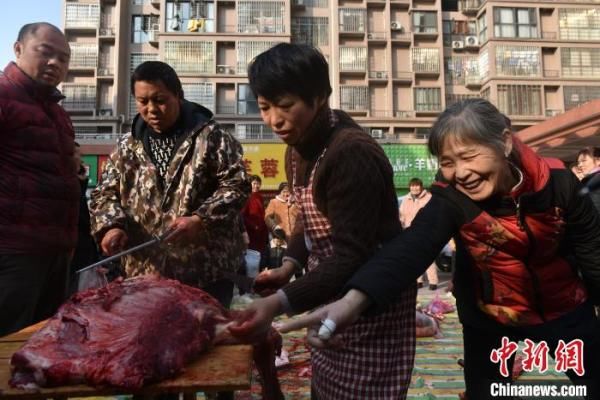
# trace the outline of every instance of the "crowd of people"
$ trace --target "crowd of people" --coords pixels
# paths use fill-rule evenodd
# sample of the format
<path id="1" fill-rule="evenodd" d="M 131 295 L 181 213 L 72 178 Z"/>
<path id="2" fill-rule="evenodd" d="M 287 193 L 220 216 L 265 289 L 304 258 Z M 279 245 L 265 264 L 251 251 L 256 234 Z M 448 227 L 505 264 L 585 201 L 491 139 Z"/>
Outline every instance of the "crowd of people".
<path id="1" fill-rule="evenodd" d="M 242 145 L 214 119 L 211 110 L 185 99 L 180 79 L 173 68 L 161 61 L 146 61 L 133 70 L 130 89 L 138 111 L 130 132 L 121 137 L 109 157 L 99 183 L 86 201 L 87 180 L 69 116 L 58 103 L 64 98 L 56 88 L 65 79 L 70 59 L 69 44 L 60 29 L 45 22 L 23 25 L 14 46 L 15 58 L 0 77 L 0 131 L 4 139 L 0 163 L 0 337 L 50 317 L 76 288 L 79 268 L 159 236 L 163 242 L 122 257 L 120 267 L 125 278 L 153 273 L 204 289 L 225 307 L 231 306 L 235 284 L 225 275 L 242 272 L 246 249 L 260 253 L 261 271 L 255 279 L 256 298 L 246 307 L 249 318 L 229 327 L 232 334 L 248 342 L 265 336 L 277 315 L 310 312 L 283 325 L 282 332 L 306 327 L 311 350 L 311 399 L 405 399 L 415 360 L 415 309 L 417 290 L 425 273 L 431 290 L 439 285 L 435 259 L 449 242 L 454 247 L 453 290 L 463 331 L 466 396 L 472 400 L 489 399 L 491 382 L 510 382 L 489 355 L 504 339 L 543 341 L 554 351 L 563 342 L 582 341 L 583 373 L 566 372 L 573 383 L 587 385 L 587 399 L 600 400 L 600 323 L 594 307 L 600 303 L 600 148 L 582 148 L 569 170 L 559 160 L 542 158 L 513 134 L 510 120 L 486 99 L 470 99 L 451 105 L 438 116 L 427 141 L 430 153 L 439 160 L 439 175 L 428 191 L 419 177 L 409 181 L 409 192 L 398 205 L 391 164 L 379 144 L 344 111 L 330 108 L 329 64 L 315 47 L 281 42 L 257 56 L 248 67 L 248 79 L 264 122 L 287 146 L 285 157 L 286 179 L 265 208 L 260 177 L 245 173 Z M 218 399 L 233 399 L 233 392 L 220 392 Z"/>

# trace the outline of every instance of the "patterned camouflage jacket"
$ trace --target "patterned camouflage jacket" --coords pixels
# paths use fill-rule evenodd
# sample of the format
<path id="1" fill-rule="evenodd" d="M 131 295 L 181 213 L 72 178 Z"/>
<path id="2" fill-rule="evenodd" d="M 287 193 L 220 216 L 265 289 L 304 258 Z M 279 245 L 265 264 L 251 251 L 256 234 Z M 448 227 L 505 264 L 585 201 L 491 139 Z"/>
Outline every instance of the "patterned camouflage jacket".
<path id="1" fill-rule="evenodd" d="M 177 245 L 169 247 L 165 244 L 154 245 L 124 257 L 122 261 L 128 276 L 157 272 L 164 276 L 177 279 L 185 283 L 199 287 L 221 278 L 220 270 L 234 271 L 238 268 L 243 250 L 243 242 L 239 225 L 239 213 L 250 191 L 242 159 L 242 147 L 236 140 L 213 120 L 211 112 L 202 106 L 184 100 L 181 110 L 185 137 L 174 152 L 163 183 L 159 181 L 157 169 L 144 147 L 145 123 L 138 114 L 133 124 L 133 132 L 124 136 L 110 156 L 103 173 L 102 181 L 92 193 L 90 209 L 93 235 L 99 244 L 109 228 L 119 227 L 127 231 L 129 248 L 164 232 L 177 217 L 195 214 L 201 217 L 205 229 L 196 242 L 187 246 Z"/>

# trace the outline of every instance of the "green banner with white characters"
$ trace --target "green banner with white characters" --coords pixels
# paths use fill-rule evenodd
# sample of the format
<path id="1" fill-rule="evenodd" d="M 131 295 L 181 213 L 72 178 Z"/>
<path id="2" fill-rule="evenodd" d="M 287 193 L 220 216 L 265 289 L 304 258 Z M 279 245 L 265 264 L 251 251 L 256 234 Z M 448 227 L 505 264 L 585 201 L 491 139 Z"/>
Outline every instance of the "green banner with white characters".
<path id="1" fill-rule="evenodd" d="M 413 178 L 420 178 L 423 182 L 425 187 L 429 187 L 434 180 L 438 167 L 437 158 L 432 156 L 429 152 L 426 145 L 422 144 L 383 144 L 382 147 L 389 159 L 394 171 L 394 184 L 397 189 L 407 189 L 409 181 Z"/>

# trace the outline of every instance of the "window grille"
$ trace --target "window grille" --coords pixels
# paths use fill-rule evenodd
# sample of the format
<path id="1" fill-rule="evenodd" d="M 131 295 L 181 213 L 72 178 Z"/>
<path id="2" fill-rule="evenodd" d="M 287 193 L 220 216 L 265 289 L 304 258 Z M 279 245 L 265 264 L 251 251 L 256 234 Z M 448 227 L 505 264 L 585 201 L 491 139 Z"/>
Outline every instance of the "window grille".
<path id="1" fill-rule="evenodd" d="M 596 8 L 578 9 L 565 9 L 559 8 L 559 36 L 561 40 L 600 40 L 600 9 Z"/>
<path id="2" fill-rule="evenodd" d="M 82 43 L 69 43 L 71 50 L 70 67 L 75 68 L 94 68 L 97 66 L 98 54 L 98 46 L 94 44 Z"/>
<path id="3" fill-rule="evenodd" d="M 65 28 L 95 28 L 99 26 L 100 18 L 100 8 L 99 4 L 66 4 L 65 13 Z"/>
<path id="4" fill-rule="evenodd" d="M 531 46 L 506 46 L 500 45 L 496 47 L 496 69 L 498 75 L 513 76 L 540 76 L 540 58 L 540 48 Z"/>
<path id="5" fill-rule="evenodd" d="M 483 44 L 486 40 L 487 42 L 487 24 L 486 13 L 484 12 L 478 17 L 477 22 L 478 29 L 479 33 L 479 40 L 480 44 Z"/>
<path id="6" fill-rule="evenodd" d="M 340 67 L 340 71 L 366 71 L 367 67 L 367 48 L 363 47 L 339 47 Z"/>
<path id="7" fill-rule="evenodd" d="M 414 72 L 440 72 L 440 65 L 439 48 L 412 48 L 412 63 Z"/>
<path id="8" fill-rule="evenodd" d="M 248 84 L 239 84 L 237 88 L 237 113 L 240 115 L 247 115 L 258 114 L 260 113 L 256 99 Z"/>
<path id="9" fill-rule="evenodd" d="M 214 112 L 215 108 L 215 91 L 214 84 L 210 82 L 203 82 L 201 83 L 186 83 L 182 84 L 185 99 L 199 104 L 205 107 Z"/>
<path id="10" fill-rule="evenodd" d="M 433 112 L 441 111 L 442 107 L 441 100 L 441 88 L 414 88 L 414 99 L 415 111 L 426 112 L 432 111 Z"/>
<path id="11" fill-rule="evenodd" d="M 446 107 L 448 107 L 451 105 L 470 98 L 476 98 L 481 97 L 477 94 L 451 94 L 447 93 L 446 96 Z"/>
<path id="12" fill-rule="evenodd" d="M 263 33 L 280 34 L 286 32 L 284 21 L 285 11 L 285 3 L 282 1 L 271 1 L 264 0 L 260 1 L 239 1 L 237 6 L 238 14 L 238 33 Z"/>
<path id="13" fill-rule="evenodd" d="M 521 115 L 525 116 L 542 115 L 541 98 L 541 87 L 538 85 L 498 85 L 497 89 L 498 91 L 498 107 L 501 112 L 508 115 Z"/>
<path id="14" fill-rule="evenodd" d="M 562 73 L 564 77 L 596 77 L 600 76 L 600 49 L 596 48 L 584 48 L 566 47 L 561 49 L 561 59 Z"/>
<path id="15" fill-rule="evenodd" d="M 62 93 L 65 97 L 62 104 L 65 109 L 71 111 L 94 110 L 96 106 L 96 86 L 92 85 L 72 84 L 63 84 L 62 89 Z"/>
<path id="16" fill-rule="evenodd" d="M 316 47 L 321 46 L 328 46 L 329 42 L 329 25 L 327 17 L 294 17 L 291 21 L 291 39 L 292 43 L 301 43 L 311 45 Z"/>
<path id="17" fill-rule="evenodd" d="M 480 53 L 478 58 L 479 66 L 479 72 L 480 76 L 482 79 L 486 78 L 489 74 L 489 53 L 487 48 L 480 51 Z"/>
<path id="18" fill-rule="evenodd" d="M 205 74 L 213 72 L 215 63 L 215 46 L 214 42 L 202 41 L 165 41 L 164 61 L 173 67 L 178 74 Z"/>
<path id="19" fill-rule="evenodd" d="M 565 111 L 569 110 L 585 103 L 592 100 L 600 99 L 600 87 L 586 86 L 564 86 L 563 90 L 564 96 Z"/>
<path id="20" fill-rule="evenodd" d="M 145 43 L 149 42 L 150 37 L 151 33 L 155 28 L 158 24 L 158 16 L 150 15 L 132 15 L 132 26 L 131 39 L 132 43 Z"/>
<path id="21" fill-rule="evenodd" d="M 340 32 L 365 32 L 366 10 L 362 9 L 354 8 L 339 8 L 339 28 Z"/>
<path id="22" fill-rule="evenodd" d="M 340 86 L 340 109 L 348 111 L 364 111 L 368 110 L 369 106 L 369 90 L 368 86 Z"/>
<path id="23" fill-rule="evenodd" d="M 250 139 L 273 139 L 274 137 L 273 131 L 268 127 L 263 124 L 236 124 L 236 138 L 241 140 Z"/>
<path id="24" fill-rule="evenodd" d="M 259 54 L 267 50 L 279 42 L 264 42 L 246 41 L 242 41 L 237 43 L 237 73 L 243 75 L 247 74 L 247 68 L 249 63 Z"/>
<path id="25" fill-rule="evenodd" d="M 165 12 L 166 21 L 165 28 L 167 32 L 176 32 L 180 31 L 187 32 L 215 32 L 215 5 L 213 1 L 187 0 L 167 0 Z M 188 31 L 188 26 L 191 20 L 202 20 L 201 25 L 194 24 L 192 29 Z"/>
<path id="26" fill-rule="evenodd" d="M 444 68 L 446 84 L 465 85 L 467 77 L 474 78 L 480 78 L 479 69 L 479 59 L 471 56 L 454 56 L 444 58 L 445 66 Z"/>

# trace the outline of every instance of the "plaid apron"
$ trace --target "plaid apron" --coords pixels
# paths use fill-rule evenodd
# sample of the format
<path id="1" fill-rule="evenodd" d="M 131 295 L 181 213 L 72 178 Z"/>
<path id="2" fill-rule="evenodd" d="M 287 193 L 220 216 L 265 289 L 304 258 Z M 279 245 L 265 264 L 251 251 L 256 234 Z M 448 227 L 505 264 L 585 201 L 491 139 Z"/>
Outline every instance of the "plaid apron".
<path id="1" fill-rule="evenodd" d="M 311 349 L 312 380 L 311 389 L 318 400 L 324 400 L 405 399 L 410 382 L 415 353 L 415 322 L 416 284 L 403 293 L 398 302 L 389 307 L 387 311 L 375 316 L 363 316 L 352 326 L 344 330 L 341 336 L 346 345 L 341 349 L 327 350 Z M 319 211 L 314 203 L 312 189 L 315 172 L 327 149 L 319 156 L 306 187 L 296 186 L 296 160 L 292 156 L 293 190 L 300 208 L 304 226 L 305 240 L 310 253 L 307 263 L 308 270 L 315 268 L 320 260 L 334 255 L 331 233 L 331 225 L 326 217 Z"/>

